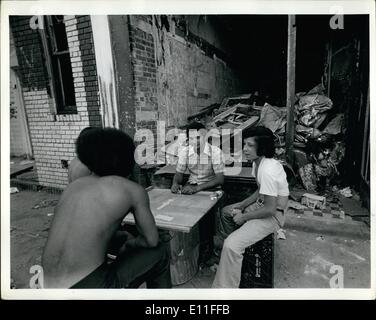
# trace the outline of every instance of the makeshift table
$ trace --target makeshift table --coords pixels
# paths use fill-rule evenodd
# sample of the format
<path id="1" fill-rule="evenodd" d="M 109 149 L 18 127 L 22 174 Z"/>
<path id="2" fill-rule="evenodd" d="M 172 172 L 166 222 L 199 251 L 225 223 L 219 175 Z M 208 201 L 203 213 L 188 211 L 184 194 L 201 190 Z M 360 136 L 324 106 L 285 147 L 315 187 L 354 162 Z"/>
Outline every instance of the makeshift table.
<path id="1" fill-rule="evenodd" d="M 237 168 L 230 167 L 226 167 L 224 172 L 225 180 L 222 188 L 226 195 L 226 200 L 227 204 L 229 204 L 242 201 L 251 194 L 257 189 L 257 184 L 255 179 L 252 175 L 252 167 L 242 167 L 240 172 L 238 172 Z M 153 179 L 152 184 L 159 188 L 171 188 L 173 177 L 176 172 L 175 165 L 166 165 L 155 172 L 152 178 Z M 188 181 L 189 173 L 187 169 L 183 177 Z"/>
<path id="2" fill-rule="evenodd" d="M 158 228 L 168 230 L 172 236 L 170 243 L 171 259 L 171 276 L 173 285 L 178 285 L 189 281 L 196 273 L 198 269 L 199 241 L 199 235 L 198 224 L 199 220 L 213 208 L 218 202 L 222 196 L 213 197 L 214 192 L 204 191 L 191 195 L 174 194 L 168 189 L 151 188 L 148 192 L 150 203 L 150 208 Z M 123 222 L 129 224 L 135 224 L 134 215 L 130 213 L 124 218 Z"/>

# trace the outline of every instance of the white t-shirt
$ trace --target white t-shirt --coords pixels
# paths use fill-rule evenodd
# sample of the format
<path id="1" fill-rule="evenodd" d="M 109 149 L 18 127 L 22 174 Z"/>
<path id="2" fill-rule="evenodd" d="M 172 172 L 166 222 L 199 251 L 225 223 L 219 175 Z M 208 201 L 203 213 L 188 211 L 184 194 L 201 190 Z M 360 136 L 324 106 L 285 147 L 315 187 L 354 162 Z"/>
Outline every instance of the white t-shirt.
<path id="1" fill-rule="evenodd" d="M 259 186 L 259 193 L 263 195 L 276 196 L 274 197 L 283 196 L 289 196 L 289 191 L 287 179 L 286 174 L 281 163 L 279 161 L 272 158 L 264 158 L 260 162 L 258 170 L 256 179 Z M 256 176 L 256 166 L 257 165 L 253 164 L 252 172 L 253 176 Z"/>

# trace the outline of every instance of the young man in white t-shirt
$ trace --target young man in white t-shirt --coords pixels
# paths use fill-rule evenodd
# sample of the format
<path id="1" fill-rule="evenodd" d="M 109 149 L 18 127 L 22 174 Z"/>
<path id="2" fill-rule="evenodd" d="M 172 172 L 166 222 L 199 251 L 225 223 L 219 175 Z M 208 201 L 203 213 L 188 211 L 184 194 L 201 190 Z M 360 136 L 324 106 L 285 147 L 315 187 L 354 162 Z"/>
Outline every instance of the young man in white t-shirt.
<path id="1" fill-rule="evenodd" d="M 241 270 L 244 252 L 247 247 L 257 242 L 282 227 L 284 223 L 284 211 L 287 206 L 289 190 L 285 171 L 279 161 L 273 159 L 274 153 L 274 139 L 272 131 L 267 128 L 261 126 L 250 128 L 242 132 L 243 142 L 243 153 L 247 160 L 253 162 L 253 173 L 257 182 L 258 188 L 252 195 L 240 202 L 224 207 L 219 218 L 218 228 L 216 237 L 220 242 L 224 240 L 219 264 L 215 278 L 212 287 L 217 288 L 235 288 L 239 287 L 241 276 Z"/>

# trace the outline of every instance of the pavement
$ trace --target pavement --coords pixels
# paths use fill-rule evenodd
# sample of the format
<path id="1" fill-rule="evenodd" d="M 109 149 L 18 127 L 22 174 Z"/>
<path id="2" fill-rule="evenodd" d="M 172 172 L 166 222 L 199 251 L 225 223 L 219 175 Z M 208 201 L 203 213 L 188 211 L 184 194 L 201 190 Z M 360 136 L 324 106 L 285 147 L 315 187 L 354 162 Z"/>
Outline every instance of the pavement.
<path id="1" fill-rule="evenodd" d="M 340 219 L 325 220 L 318 217 L 309 217 L 299 216 L 293 213 L 288 213 L 286 217 L 286 223 L 284 227 L 286 239 L 275 239 L 274 288 L 329 288 L 334 285 L 342 285 L 346 288 L 370 288 L 370 234 L 369 221 L 355 221 L 348 216 L 344 220 Z M 48 236 L 48 232 L 53 216 L 54 208 L 60 195 L 47 192 L 43 190 L 25 190 L 20 189 L 18 193 L 11 194 L 10 220 L 11 224 L 11 271 L 12 283 L 15 288 L 29 288 L 29 283 L 31 276 L 29 272 L 31 266 L 41 263 L 42 251 Z M 208 268 L 199 271 L 195 278 L 178 288 L 209 288 L 214 277 L 214 271 Z M 344 208 L 347 215 L 360 213 L 365 217 L 366 210 L 360 206 L 360 202 L 352 199 L 347 199 Z M 343 281 L 340 279 L 343 273 Z"/>
<path id="2" fill-rule="evenodd" d="M 332 221 L 303 219 L 291 214 L 286 216 L 285 230 L 286 240 L 278 239 L 275 242 L 274 288 L 326 288 L 337 287 L 352 288 L 370 288 L 370 229 L 364 222 L 354 221 Z"/>

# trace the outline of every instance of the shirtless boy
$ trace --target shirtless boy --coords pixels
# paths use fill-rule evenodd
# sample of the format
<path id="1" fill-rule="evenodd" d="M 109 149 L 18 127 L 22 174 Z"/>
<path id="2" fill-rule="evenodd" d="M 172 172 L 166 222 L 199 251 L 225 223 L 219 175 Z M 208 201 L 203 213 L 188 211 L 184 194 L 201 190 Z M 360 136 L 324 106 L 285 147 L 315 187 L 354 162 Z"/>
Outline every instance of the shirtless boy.
<path id="1" fill-rule="evenodd" d="M 69 174 L 70 182 L 55 209 L 54 218 L 43 254 L 42 261 L 44 276 L 44 287 L 49 288 L 134 288 L 146 281 L 148 288 L 171 288 L 168 251 L 166 246 L 159 243 L 158 233 L 152 213 L 150 212 L 148 195 L 141 186 L 127 179 L 134 165 L 134 145 L 132 139 L 122 131 L 112 128 L 86 128 L 80 134 L 76 142 L 77 157 L 72 163 Z M 133 212 L 139 234 L 135 237 L 130 236 L 121 248 L 115 261 L 110 264 L 106 263 L 106 255 L 109 244 L 119 227 L 124 217 L 129 211 Z"/>

